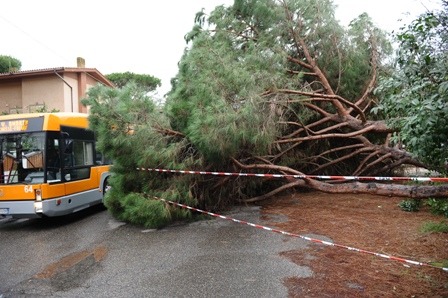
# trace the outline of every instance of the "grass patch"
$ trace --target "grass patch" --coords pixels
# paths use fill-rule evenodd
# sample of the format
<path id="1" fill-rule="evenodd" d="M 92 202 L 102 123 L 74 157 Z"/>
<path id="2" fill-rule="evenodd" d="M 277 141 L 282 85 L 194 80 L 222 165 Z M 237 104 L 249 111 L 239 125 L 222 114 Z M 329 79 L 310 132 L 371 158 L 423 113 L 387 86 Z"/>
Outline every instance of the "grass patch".
<path id="1" fill-rule="evenodd" d="M 421 228 L 421 232 L 427 232 L 444 233 L 448 233 L 448 221 L 446 220 L 444 220 L 440 222 L 429 222 L 425 223 L 423 227 Z"/>
<path id="2" fill-rule="evenodd" d="M 448 260 L 445 260 L 441 262 L 429 262 L 429 264 L 437 267 L 444 268 L 448 268 Z"/>

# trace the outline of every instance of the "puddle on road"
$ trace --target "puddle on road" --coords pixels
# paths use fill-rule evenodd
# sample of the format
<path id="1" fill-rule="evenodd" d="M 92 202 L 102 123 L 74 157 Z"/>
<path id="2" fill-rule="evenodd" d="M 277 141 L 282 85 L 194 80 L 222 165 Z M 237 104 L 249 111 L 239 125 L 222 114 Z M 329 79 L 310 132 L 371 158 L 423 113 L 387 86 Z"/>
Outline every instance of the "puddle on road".
<path id="1" fill-rule="evenodd" d="M 101 268 L 101 261 L 107 254 L 107 249 L 102 246 L 92 250 L 88 250 L 71 254 L 54 263 L 47 266 L 40 272 L 31 278 L 24 280 L 15 286 L 10 292 L 6 293 L 5 297 L 15 297 L 19 295 L 21 297 L 41 297 L 52 296 L 55 292 L 62 292 L 83 286 L 88 281 L 90 277 L 96 274 Z M 2 297 L 0 293 L 0 298 Z"/>
<path id="2" fill-rule="evenodd" d="M 82 266 L 88 258 L 93 258 L 93 262 L 96 263 L 100 261 L 107 253 L 106 247 L 99 247 L 94 250 L 88 251 L 84 251 L 72 254 L 66 257 L 55 263 L 49 265 L 43 270 L 34 277 L 44 279 L 50 279 L 68 270 L 78 266 Z"/>

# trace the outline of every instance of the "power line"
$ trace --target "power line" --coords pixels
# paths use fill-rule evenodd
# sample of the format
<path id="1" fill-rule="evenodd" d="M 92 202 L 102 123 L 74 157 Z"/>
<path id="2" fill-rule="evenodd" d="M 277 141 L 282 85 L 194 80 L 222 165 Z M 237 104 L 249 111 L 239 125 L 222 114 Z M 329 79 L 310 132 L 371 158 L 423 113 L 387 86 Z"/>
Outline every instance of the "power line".
<path id="1" fill-rule="evenodd" d="M 68 59 L 67 59 L 54 50 L 49 47 L 31 35 L 13 23 L 4 17 L 0 15 L 1 20 L 2 19 L 14 27 L 21 32 L 26 35 L 33 40 L 38 43 L 51 52 L 64 60 L 64 61 L 69 62 Z"/>

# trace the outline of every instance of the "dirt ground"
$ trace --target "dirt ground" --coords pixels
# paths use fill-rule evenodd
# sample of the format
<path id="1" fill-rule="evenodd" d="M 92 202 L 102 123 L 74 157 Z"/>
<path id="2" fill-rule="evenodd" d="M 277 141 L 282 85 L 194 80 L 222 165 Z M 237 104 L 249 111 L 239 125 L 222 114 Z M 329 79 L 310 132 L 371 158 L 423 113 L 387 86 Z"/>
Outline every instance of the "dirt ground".
<path id="1" fill-rule="evenodd" d="M 403 198 L 388 197 L 362 194 L 327 194 L 319 192 L 307 192 L 275 198 L 262 203 L 264 215 L 269 219 L 269 214 L 282 214 L 288 216 L 288 221 L 281 223 L 273 222 L 270 226 L 292 233 L 316 238 L 320 235 L 330 238 L 334 243 L 423 263 L 448 261 L 448 233 L 424 233 L 419 230 L 427 222 L 441 222 L 444 218 L 430 214 L 428 207 L 423 207 L 417 212 L 404 212 L 397 205 Z M 289 290 L 289 297 L 448 297 L 448 272 L 441 269 L 404 263 L 372 255 L 312 242 L 307 251 L 288 251 L 283 253 L 283 257 L 287 258 L 299 265 L 308 266 L 314 273 L 312 277 L 303 279 L 291 277 L 284 281 Z"/>

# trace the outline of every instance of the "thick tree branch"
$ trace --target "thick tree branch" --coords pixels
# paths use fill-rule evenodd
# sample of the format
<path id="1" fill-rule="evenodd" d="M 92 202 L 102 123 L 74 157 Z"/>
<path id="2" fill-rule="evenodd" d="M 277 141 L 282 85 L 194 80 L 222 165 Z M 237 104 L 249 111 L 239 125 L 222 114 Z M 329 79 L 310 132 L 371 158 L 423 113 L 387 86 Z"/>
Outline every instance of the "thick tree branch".
<path id="1" fill-rule="evenodd" d="M 307 125 L 306 128 L 306 129 L 310 129 L 317 126 L 324 124 L 331 121 L 332 119 L 333 118 L 329 115 L 326 116 L 326 117 L 312 123 Z M 304 131 L 304 129 L 302 128 L 288 135 L 281 137 L 281 139 L 288 139 L 292 138 L 297 135 Z"/>
<path id="2" fill-rule="evenodd" d="M 292 70 L 287 70 L 287 72 L 295 75 L 301 75 L 316 76 L 316 74 L 311 72 L 296 71 Z"/>
<path id="3" fill-rule="evenodd" d="M 355 106 L 360 107 L 363 105 L 363 104 L 367 99 L 371 92 L 372 88 L 373 88 L 377 78 L 377 66 L 378 68 L 377 61 L 377 54 L 378 56 L 377 49 L 376 40 L 372 40 L 373 39 L 375 38 L 372 35 L 371 39 L 372 41 L 371 44 L 370 42 L 372 50 L 371 54 L 371 58 L 372 74 L 369 83 L 360 99 L 355 103 Z M 353 106 L 350 110 L 349 108 L 349 113 L 350 113 L 354 110 Z"/>
<path id="4" fill-rule="evenodd" d="M 366 157 L 360 164 L 353 174 L 354 175 L 359 175 L 364 172 L 366 171 L 373 166 L 379 163 L 388 158 L 392 157 L 392 153 L 388 153 L 380 157 L 375 159 L 374 161 L 369 164 L 364 168 L 363 168 L 366 163 L 372 158 L 381 154 L 380 150 L 376 150 L 378 151 L 373 152 Z"/>
<path id="5" fill-rule="evenodd" d="M 297 59 L 290 56 L 288 56 L 287 59 L 292 62 L 297 64 L 300 65 L 300 66 L 305 68 L 311 70 L 313 69 L 311 65 L 306 63 L 302 61 Z M 314 72 L 313 74 L 317 76 L 316 72 L 315 74 Z"/>
<path id="6" fill-rule="evenodd" d="M 364 113 L 359 107 L 347 100 L 337 95 L 331 95 L 312 92 L 308 92 L 295 90 L 285 89 L 277 89 L 276 92 L 281 93 L 288 94 L 301 95 L 305 96 L 309 98 L 309 100 L 325 99 L 330 101 L 334 103 L 334 99 L 345 104 L 358 112 L 361 117 L 363 125 L 366 121 L 366 119 Z M 347 112 L 345 116 L 349 118 L 349 113 Z"/>
<path id="7" fill-rule="evenodd" d="M 344 146 L 340 147 L 331 149 L 324 152 L 316 156 L 311 157 L 312 160 L 315 160 L 320 158 L 326 155 L 340 151 L 353 149 L 362 147 L 365 145 L 361 144 L 356 144 L 352 145 Z"/>
<path id="8" fill-rule="evenodd" d="M 320 171 L 331 166 L 354 157 L 355 156 L 362 153 L 368 152 L 373 150 L 373 148 L 365 147 L 359 149 L 341 157 L 337 159 L 335 159 L 330 162 L 323 164 L 318 167 L 317 167 L 310 172 L 310 174 L 318 173 Z"/>
<path id="9" fill-rule="evenodd" d="M 321 139 L 334 138 L 348 138 L 364 134 L 365 133 L 371 131 L 372 131 L 376 128 L 373 126 L 368 126 L 363 129 L 349 133 L 336 133 L 317 135 L 288 139 L 278 140 L 274 142 L 277 143 L 289 143 L 301 141 L 317 140 Z"/>
<path id="10" fill-rule="evenodd" d="M 260 201 L 265 200 L 274 196 L 281 192 L 282 192 L 288 189 L 294 188 L 300 186 L 305 187 L 305 182 L 302 180 L 297 180 L 292 182 L 291 182 L 281 186 L 275 189 L 274 190 L 260 196 L 251 198 L 249 199 L 241 200 L 241 202 L 246 203 L 252 203 Z"/>

